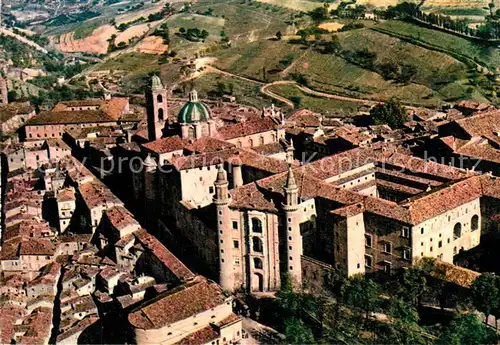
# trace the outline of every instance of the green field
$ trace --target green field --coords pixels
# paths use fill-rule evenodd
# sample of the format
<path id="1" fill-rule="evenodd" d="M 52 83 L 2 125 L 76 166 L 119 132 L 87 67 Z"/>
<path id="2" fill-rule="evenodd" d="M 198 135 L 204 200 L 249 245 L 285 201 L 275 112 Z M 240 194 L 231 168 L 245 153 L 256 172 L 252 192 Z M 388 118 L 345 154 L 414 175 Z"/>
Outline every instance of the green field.
<path id="1" fill-rule="evenodd" d="M 287 98 L 293 101 L 294 100 L 300 99 L 300 105 L 296 108 L 305 108 L 313 111 L 320 112 L 326 115 L 331 115 L 337 117 L 350 116 L 354 115 L 360 111 L 366 111 L 369 109 L 361 104 L 350 102 L 316 97 L 306 94 L 293 85 L 276 85 L 269 88 L 270 91 Z"/>
<path id="2" fill-rule="evenodd" d="M 193 85 L 199 93 L 201 97 L 211 97 L 214 93 L 218 91 L 218 84 L 224 84 L 226 90 L 232 89 L 232 95 L 236 97 L 238 103 L 250 105 L 257 107 L 270 106 L 273 101 L 260 94 L 260 88 L 259 84 L 245 81 L 228 76 L 209 73 L 211 74 L 204 74 L 193 82 Z"/>

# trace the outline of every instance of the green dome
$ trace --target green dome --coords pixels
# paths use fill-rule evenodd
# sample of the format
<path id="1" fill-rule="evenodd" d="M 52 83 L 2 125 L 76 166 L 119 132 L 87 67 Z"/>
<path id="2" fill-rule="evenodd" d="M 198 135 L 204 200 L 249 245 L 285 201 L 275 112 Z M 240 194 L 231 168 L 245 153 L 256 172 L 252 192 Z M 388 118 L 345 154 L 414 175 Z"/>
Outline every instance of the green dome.
<path id="1" fill-rule="evenodd" d="M 210 119 L 210 114 L 209 109 L 204 103 L 198 102 L 194 102 L 190 101 L 184 105 L 179 113 L 178 120 L 179 123 L 191 123 L 201 121 L 206 121 Z"/>
<path id="2" fill-rule="evenodd" d="M 180 123 L 190 123 L 202 121 L 206 121 L 210 119 L 210 111 L 208 107 L 203 103 L 198 101 L 198 97 L 197 93 L 194 89 L 189 96 L 189 102 L 187 102 L 179 112 L 178 121 Z"/>

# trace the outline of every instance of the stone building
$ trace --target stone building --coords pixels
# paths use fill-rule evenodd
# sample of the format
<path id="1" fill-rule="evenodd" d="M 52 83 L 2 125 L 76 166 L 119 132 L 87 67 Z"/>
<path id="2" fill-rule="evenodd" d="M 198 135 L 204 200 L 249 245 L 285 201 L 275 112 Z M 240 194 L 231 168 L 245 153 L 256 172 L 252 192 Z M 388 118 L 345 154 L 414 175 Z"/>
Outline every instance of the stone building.
<path id="1" fill-rule="evenodd" d="M 179 131 L 167 132 L 167 137 L 141 145 L 147 168 L 133 175 L 134 192 L 137 202 L 144 200 L 145 220 L 161 239 L 180 238 L 191 245 L 190 253 L 205 263 L 204 267 L 228 292 L 242 288 L 250 292 L 275 291 L 279 289 L 285 276 L 298 288 L 310 277 L 303 269 L 303 262 L 311 270 L 324 271 L 326 266 L 343 271 L 348 275 L 360 273 L 383 275 L 412 264 L 422 257 L 431 256 L 452 264 L 455 254 L 478 246 L 487 208 L 500 194 L 483 191 L 487 176 L 427 161 L 409 155 L 391 144 L 372 142 L 379 136 L 348 128 L 338 133 L 356 147 L 297 167 L 294 158 L 293 144 L 289 143 L 283 160 L 257 153 L 261 147 L 284 139 L 284 120 L 268 114 L 218 126 L 214 136 L 208 131 L 205 136 L 193 136 L 187 141 Z M 185 106 L 180 112 L 178 122 L 185 123 L 186 113 L 195 112 L 207 123 L 211 115 L 204 111 L 205 107 Z M 311 114 L 301 114 L 294 121 L 308 119 Z"/>
<path id="2" fill-rule="evenodd" d="M 134 330 L 134 341 L 138 344 L 162 344 L 166 345 L 173 344 L 231 344 L 238 343 L 242 338 L 242 319 L 232 312 L 232 297 L 226 296 L 218 285 L 201 277 L 197 278 L 161 295 L 150 302 L 137 308 L 129 314 L 128 319 Z"/>

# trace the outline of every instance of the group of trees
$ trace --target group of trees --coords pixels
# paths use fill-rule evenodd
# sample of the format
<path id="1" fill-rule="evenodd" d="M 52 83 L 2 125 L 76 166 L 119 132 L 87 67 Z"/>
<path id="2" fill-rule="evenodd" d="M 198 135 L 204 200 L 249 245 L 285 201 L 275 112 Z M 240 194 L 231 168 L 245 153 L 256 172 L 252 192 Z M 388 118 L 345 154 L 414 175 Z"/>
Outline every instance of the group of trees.
<path id="1" fill-rule="evenodd" d="M 412 18 L 428 24 L 434 25 L 462 34 L 469 36 L 487 40 L 494 39 L 500 39 L 500 24 L 499 20 L 500 16 L 500 9 L 494 13 L 490 5 L 491 15 L 486 17 L 486 22 L 475 27 L 471 27 L 469 21 L 465 19 L 453 19 L 449 16 L 432 13 L 426 13 L 422 12 L 417 4 L 405 2 L 388 8 L 384 15 L 387 19 L 396 18 L 407 19 Z"/>
<path id="2" fill-rule="evenodd" d="M 440 323 L 430 326 L 421 325 L 419 310 L 422 308 L 422 296 L 432 293 L 436 290 L 446 290 L 446 286 L 430 276 L 435 268 L 432 260 L 421 265 L 398 272 L 395 278 L 390 284 L 382 285 L 373 280 L 360 275 L 346 278 L 334 271 L 328 278 L 325 291 L 315 295 L 292 292 L 286 280 L 267 318 L 275 322 L 275 327 L 285 335 L 288 344 L 309 344 L 313 343 L 338 344 L 377 344 L 381 343 L 400 344 L 444 345 L 475 344 L 496 344 L 498 339 L 496 333 L 490 329 L 470 310 L 464 313 L 457 313 L 450 318 L 443 317 Z"/>
<path id="3" fill-rule="evenodd" d="M 205 40 L 209 35 L 209 33 L 206 29 L 201 30 L 197 28 L 190 28 L 186 29 L 182 26 L 179 30 L 178 34 L 184 38 L 191 41 L 196 42 Z"/>
<path id="4" fill-rule="evenodd" d="M 371 109 L 370 114 L 375 124 L 380 125 L 387 125 L 393 129 L 403 128 L 404 123 L 408 121 L 408 116 L 406 108 L 402 106 L 400 102 L 395 99 L 390 99 L 385 103 L 377 105 Z"/>
<path id="5" fill-rule="evenodd" d="M 169 43 L 170 45 L 170 35 L 168 25 L 169 24 L 165 22 L 158 28 L 153 32 L 153 35 L 162 37 L 163 39 L 163 43 L 168 45 Z"/>

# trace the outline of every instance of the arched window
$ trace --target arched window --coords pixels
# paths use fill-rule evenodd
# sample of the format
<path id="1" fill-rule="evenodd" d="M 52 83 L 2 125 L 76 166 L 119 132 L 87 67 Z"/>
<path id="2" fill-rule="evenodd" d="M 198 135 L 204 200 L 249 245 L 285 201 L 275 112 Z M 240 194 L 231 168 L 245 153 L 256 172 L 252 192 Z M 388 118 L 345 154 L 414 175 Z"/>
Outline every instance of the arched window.
<path id="1" fill-rule="evenodd" d="M 474 231 L 479 229 L 479 219 L 478 215 L 474 215 L 471 219 L 471 230 Z"/>
<path id="2" fill-rule="evenodd" d="M 159 103 L 163 102 L 163 98 L 162 95 L 158 95 L 157 98 L 157 102 Z"/>
<path id="3" fill-rule="evenodd" d="M 264 142 L 264 138 L 262 135 L 260 138 L 260 145 L 264 145 L 265 141 Z"/>
<path id="4" fill-rule="evenodd" d="M 261 259 L 259 258 L 254 258 L 254 268 L 257 269 L 261 269 L 263 268 L 263 264 Z"/>
<path id="5" fill-rule="evenodd" d="M 461 223 L 456 223 L 454 227 L 454 239 L 457 239 L 461 237 L 461 233 L 462 227 Z"/>
<path id="6" fill-rule="evenodd" d="M 249 146 L 251 147 L 255 146 L 254 145 L 253 139 L 249 139 Z"/>
<path id="7" fill-rule="evenodd" d="M 263 252 L 263 244 L 261 239 L 257 237 L 253 237 L 252 239 L 253 249 L 254 252 L 261 253 Z"/>
<path id="8" fill-rule="evenodd" d="M 240 141 L 238 141 L 238 145 L 241 149 L 243 147 L 243 143 Z"/>
<path id="9" fill-rule="evenodd" d="M 195 136 L 195 129 L 193 127 L 189 127 L 188 130 L 188 138 L 194 138 Z"/>
<path id="10" fill-rule="evenodd" d="M 262 233 L 262 223 L 260 219 L 256 218 L 252 218 L 251 220 L 252 224 L 252 231 L 256 233 Z"/>
<path id="11" fill-rule="evenodd" d="M 164 119 L 164 110 L 161 108 L 159 108 L 158 111 L 158 117 L 160 121 L 163 121 Z"/>

